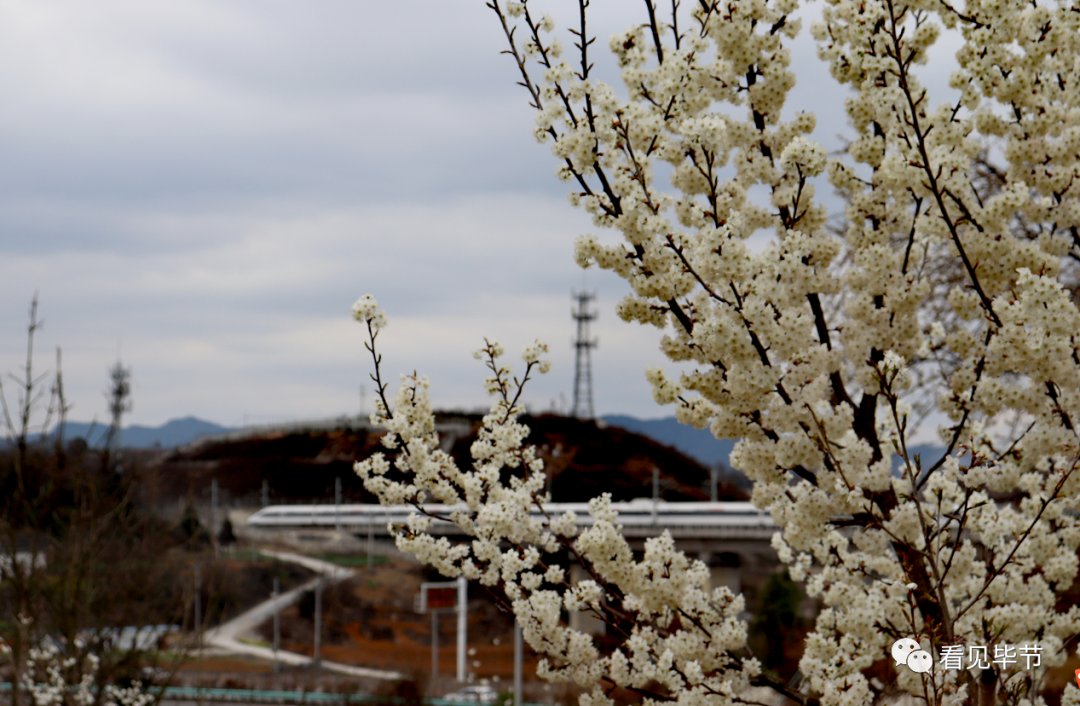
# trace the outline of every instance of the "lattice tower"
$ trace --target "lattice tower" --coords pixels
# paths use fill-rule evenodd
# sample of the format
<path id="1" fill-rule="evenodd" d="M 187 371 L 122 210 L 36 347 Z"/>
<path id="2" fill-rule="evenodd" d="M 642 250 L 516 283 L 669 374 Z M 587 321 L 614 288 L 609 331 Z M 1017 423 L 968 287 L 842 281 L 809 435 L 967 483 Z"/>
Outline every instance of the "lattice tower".
<path id="1" fill-rule="evenodd" d="M 577 307 L 571 312 L 576 322 L 576 336 L 574 341 L 575 355 L 575 368 L 572 416 L 589 420 L 594 417 L 591 362 L 591 351 L 597 344 L 596 339 L 590 337 L 589 323 L 596 318 L 596 312 L 590 308 L 590 304 L 596 297 L 595 293 L 577 292 L 573 294 Z"/>

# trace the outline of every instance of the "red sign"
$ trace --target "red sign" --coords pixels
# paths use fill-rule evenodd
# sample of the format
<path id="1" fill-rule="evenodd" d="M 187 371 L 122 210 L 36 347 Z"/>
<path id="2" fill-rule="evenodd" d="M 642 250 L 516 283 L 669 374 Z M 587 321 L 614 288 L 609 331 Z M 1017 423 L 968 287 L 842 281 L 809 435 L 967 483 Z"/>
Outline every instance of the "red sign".
<path id="1" fill-rule="evenodd" d="M 427 608 L 429 611 L 443 609 L 452 608 L 456 605 L 457 593 L 457 589 L 453 587 L 430 587 L 427 591 Z"/>

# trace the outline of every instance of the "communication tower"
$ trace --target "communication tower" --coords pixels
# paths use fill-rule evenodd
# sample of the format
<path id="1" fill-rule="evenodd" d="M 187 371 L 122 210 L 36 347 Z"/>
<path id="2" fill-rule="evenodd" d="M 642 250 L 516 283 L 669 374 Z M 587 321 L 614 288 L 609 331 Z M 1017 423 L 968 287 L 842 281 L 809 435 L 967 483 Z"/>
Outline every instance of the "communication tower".
<path id="1" fill-rule="evenodd" d="M 596 297 L 595 293 L 577 292 L 572 294 L 576 302 L 576 307 L 572 312 L 576 325 L 576 337 L 574 341 L 575 353 L 575 371 L 572 416 L 589 420 L 594 417 L 591 365 L 591 349 L 597 345 L 597 340 L 590 337 L 589 326 L 591 321 L 596 318 L 596 312 L 590 308 L 590 304 Z"/>

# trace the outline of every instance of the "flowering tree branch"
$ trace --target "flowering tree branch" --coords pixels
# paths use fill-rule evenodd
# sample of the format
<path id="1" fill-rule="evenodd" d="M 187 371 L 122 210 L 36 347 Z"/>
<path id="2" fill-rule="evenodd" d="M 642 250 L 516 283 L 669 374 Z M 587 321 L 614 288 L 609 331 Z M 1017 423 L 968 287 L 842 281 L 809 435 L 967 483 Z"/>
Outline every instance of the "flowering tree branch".
<path id="1" fill-rule="evenodd" d="M 820 56 L 850 95 L 845 104 L 853 132 L 842 153 L 832 157 L 813 139 L 814 115 L 785 110 L 792 85 L 789 45 L 800 29 L 797 0 L 702 0 L 684 8 L 644 0 L 643 19 L 609 42 L 623 85 L 598 81 L 588 2 L 581 1 L 571 29 L 575 57 L 564 60 L 552 21 L 533 12 L 535 2 L 489 1 L 537 115 L 536 138 L 550 144 L 573 202 L 618 240 L 586 235 L 576 245 L 579 264 L 611 270 L 630 286 L 619 316 L 658 329 L 662 351 L 682 372 L 647 371 L 657 403 L 671 405 L 680 421 L 738 441 L 730 461 L 754 482 L 752 501 L 782 528 L 772 542 L 782 563 L 822 606 L 799 661 L 804 681 L 796 690 L 768 678 L 747 649 L 742 598 L 708 586 L 707 571 L 661 535 L 635 560 L 606 499 L 592 502 L 593 526 L 580 531 L 567 519 L 530 516 L 544 501 L 541 466 L 517 418 L 521 389 L 540 357 L 532 348 L 520 383 L 500 366 L 497 347 L 484 348 L 493 403 L 466 471 L 439 450 L 422 378 L 407 378 L 391 419 L 385 397 L 377 419 L 388 427 L 393 462 L 381 455 L 357 464 L 370 489 L 385 501 L 417 503 L 430 497 L 457 507 L 450 516 L 472 540 L 457 544 L 430 536 L 420 515 L 398 542 L 446 573 L 478 580 L 505 596 L 552 678 L 577 680 L 586 706 L 630 699 L 718 704 L 754 702 L 752 687 L 763 686 L 800 703 L 865 704 L 903 693 L 932 704 L 1041 703 L 1040 675 L 1066 658 L 1063 649 L 1080 631 L 1080 609 L 1058 600 L 1077 581 L 1080 543 L 1080 437 L 1080 310 L 1080 13 L 1064 0 L 1020 4 L 829 0 L 812 30 Z M 891 681 L 877 678 L 896 639 L 913 637 L 929 646 L 1038 642 L 1043 660 L 1027 674 L 1005 663 L 921 674 L 900 667 Z M 929 50 L 945 30 L 959 47 L 950 83 L 958 97 L 941 102 L 920 81 Z M 605 646 L 565 625 L 562 609 L 587 611 L 603 621 L 615 642 Z M 919 429 L 919 416 L 936 424 L 945 452 L 928 464 L 912 448 L 933 430 Z M 826 179 L 845 203 L 840 226 L 829 225 L 817 190 Z M 583 571 L 577 581 L 561 566 L 566 552 Z M 1068 687 L 1066 701 L 1080 704 L 1080 691 Z M 377 310 L 363 308 L 369 332 Z"/>

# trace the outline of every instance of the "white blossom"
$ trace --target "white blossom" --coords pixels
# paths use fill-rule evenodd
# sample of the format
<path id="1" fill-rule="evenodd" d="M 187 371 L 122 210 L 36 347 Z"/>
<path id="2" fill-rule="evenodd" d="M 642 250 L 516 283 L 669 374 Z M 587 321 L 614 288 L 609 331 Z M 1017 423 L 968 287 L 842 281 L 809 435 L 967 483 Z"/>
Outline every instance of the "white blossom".
<path id="1" fill-rule="evenodd" d="M 772 542 L 779 558 L 821 607 L 802 649 L 800 696 L 828 706 L 879 702 L 899 695 L 936 704 L 988 703 L 1041 704 L 1038 684 L 1080 630 L 1080 608 L 1057 606 L 1080 570 L 1080 334 L 1080 14 L 1067 2 L 826 0 L 811 31 L 833 78 L 848 91 L 846 148 L 831 156 L 814 140 L 815 118 L 786 104 L 793 84 L 790 43 L 800 30 L 796 0 L 683 3 L 678 25 L 659 8 L 609 42 L 622 87 L 608 86 L 591 69 L 598 52 L 587 25 L 572 58 L 556 53 L 552 23 L 532 13 L 537 2 L 495 2 L 509 47 L 537 115 L 536 135 L 550 145 L 573 203 L 618 240 L 585 234 L 576 243 L 577 263 L 609 270 L 628 284 L 619 317 L 658 329 L 661 350 L 674 365 L 645 373 L 657 403 L 673 406 L 679 420 L 738 441 L 729 461 L 753 482 L 752 499 L 781 528 Z M 661 534 L 636 557 L 606 496 L 592 500 L 587 528 L 567 518 L 533 519 L 546 498 L 543 462 L 519 419 L 521 389 L 533 369 L 543 372 L 546 347 L 528 347 L 520 379 L 501 363 L 501 348 L 490 342 L 480 352 L 492 401 L 465 469 L 440 450 L 424 380 L 412 376 L 378 414 L 397 456 L 358 462 L 366 487 L 388 503 L 431 497 L 463 508 L 452 515 L 469 541 L 430 537 L 419 523 L 400 531 L 398 544 L 448 575 L 465 575 L 504 593 L 541 663 L 541 677 L 580 684 L 585 706 L 611 703 L 610 684 L 692 706 L 740 703 L 752 684 L 784 690 L 748 655 L 742 597 L 709 585 L 708 571 Z M 915 635 L 931 644 L 1041 643 L 1046 659 L 1023 683 L 998 665 L 985 674 L 899 671 L 883 683 L 880 666 L 894 640 Z M 953 95 L 934 95 L 922 82 L 939 41 L 954 50 Z M 568 626 L 564 610 L 583 611 L 618 629 L 617 639 L 602 644 Z M 832 221 L 815 190 L 826 177 L 844 205 Z M 915 451 L 936 426 L 944 449 L 928 457 Z M 553 567 L 567 553 L 582 571 Z M 365 303 L 358 318 L 371 324 L 376 311 Z M 1080 703 L 1071 685 L 1062 702 Z"/>
<path id="2" fill-rule="evenodd" d="M 352 310 L 353 318 L 358 321 L 367 323 L 376 331 L 385 327 L 386 323 L 386 318 L 374 297 L 369 294 L 365 294 L 358 299 L 353 305 Z"/>
<path id="3" fill-rule="evenodd" d="M 67 653 L 51 640 L 45 640 L 29 648 L 25 662 L 21 666 L 19 682 L 13 686 L 28 696 L 33 706 L 90 706 L 98 702 L 99 689 L 101 701 L 105 706 L 151 706 L 157 702 L 157 697 L 140 682 L 136 681 L 125 687 L 101 682 L 100 659 L 95 653 L 82 651 Z"/>

